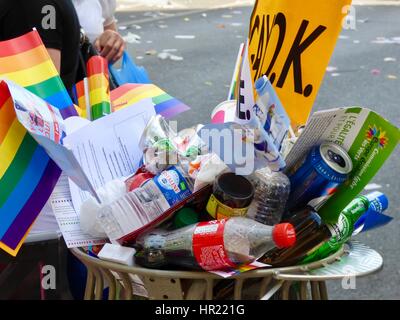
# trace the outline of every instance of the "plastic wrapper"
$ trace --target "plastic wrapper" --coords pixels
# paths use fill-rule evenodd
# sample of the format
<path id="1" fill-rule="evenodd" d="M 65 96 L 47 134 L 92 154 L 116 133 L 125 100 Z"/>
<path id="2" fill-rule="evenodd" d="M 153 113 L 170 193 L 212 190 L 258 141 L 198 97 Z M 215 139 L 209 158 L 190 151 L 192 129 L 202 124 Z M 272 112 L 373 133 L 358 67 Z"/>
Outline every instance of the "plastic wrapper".
<path id="1" fill-rule="evenodd" d="M 143 152 L 143 162 L 146 169 L 153 174 L 158 174 L 170 166 L 178 163 L 178 152 L 177 147 L 174 142 L 174 138 L 176 137 L 176 133 L 170 128 L 165 119 L 162 116 L 158 115 L 151 118 L 143 133 L 139 144 Z"/>

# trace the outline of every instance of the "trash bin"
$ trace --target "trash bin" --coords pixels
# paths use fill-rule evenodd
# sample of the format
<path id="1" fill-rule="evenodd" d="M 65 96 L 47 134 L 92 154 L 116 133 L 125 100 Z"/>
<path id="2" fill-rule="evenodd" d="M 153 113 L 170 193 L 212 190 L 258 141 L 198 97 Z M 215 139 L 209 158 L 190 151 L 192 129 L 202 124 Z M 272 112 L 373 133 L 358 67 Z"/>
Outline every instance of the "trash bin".
<path id="1" fill-rule="evenodd" d="M 246 290 L 250 290 L 249 283 L 258 284 L 250 289 L 256 292 L 257 299 L 268 300 L 273 297 L 284 300 L 293 299 L 308 300 L 306 299 L 321 300 L 329 299 L 325 281 L 330 280 L 336 280 L 348 277 L 358 277 L 370 275 L 380 270 L 383 264 L 383 259 L 376 251 L 356 241 L 350 241 L 339 251 L 323 260 L 304 265 L 280 268 L 267 268 L 250 271 L 228 278 L 234 282 L 232 299 L 241 300 Z M 137 286 L 134 279 L 140 279 L 149 299 L 174 300 L 215 300 L 214 287 L 223 279 L 216 274 L 205 272 L 158 270 L 136 267 L 130 267 L 110 262 L 103 261 L 88 255 L 81 249 L 75 248 L 70 250 L 86 267 L 88 271 L 85 294 L 85 300 L 102 300 L 104 286 L 109 286 L 108 300 L 121 299 L 129 300 L 139 298 L 135 293 Z"/>

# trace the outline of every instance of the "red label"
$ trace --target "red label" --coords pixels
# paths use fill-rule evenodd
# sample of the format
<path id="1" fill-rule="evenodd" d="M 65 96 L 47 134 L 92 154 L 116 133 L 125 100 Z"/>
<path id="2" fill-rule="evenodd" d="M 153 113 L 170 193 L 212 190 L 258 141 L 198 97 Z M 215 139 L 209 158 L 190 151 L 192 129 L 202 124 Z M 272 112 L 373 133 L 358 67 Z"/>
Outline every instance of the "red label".
<path id="1" fill-rule="evenodd" d="M 225 250 L 223 237 L 226 220 L 217 221 L 202 222 L 197 225 L 193 234 L 193 240 L 192 238 L 194 256 L 199 265 L 205 270 L 209 271 L 214 270 L 219 270 L 236 266 L 229 259 Z"/>

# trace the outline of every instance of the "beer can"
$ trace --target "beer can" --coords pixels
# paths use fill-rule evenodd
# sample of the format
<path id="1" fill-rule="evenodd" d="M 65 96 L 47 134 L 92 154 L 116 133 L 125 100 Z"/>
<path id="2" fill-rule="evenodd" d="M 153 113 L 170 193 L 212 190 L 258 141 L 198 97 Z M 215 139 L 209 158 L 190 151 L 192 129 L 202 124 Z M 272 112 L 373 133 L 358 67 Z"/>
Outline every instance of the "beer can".
<path id="1" fill-rule="evenodd" d="M 337 190 L 342 183 L 346 181 L 353 168 L 352 160 L 346 151 L 338 145 L 333 143 L 327 142 L 317 146 L 313 147 L 303 163 L 295 173 L 289 176 L 291 184 L 291 191 L 288 202 L 288 211 L 294 211 L 303 208 L 307 205 L 311 205 L 317 211 Z"/>

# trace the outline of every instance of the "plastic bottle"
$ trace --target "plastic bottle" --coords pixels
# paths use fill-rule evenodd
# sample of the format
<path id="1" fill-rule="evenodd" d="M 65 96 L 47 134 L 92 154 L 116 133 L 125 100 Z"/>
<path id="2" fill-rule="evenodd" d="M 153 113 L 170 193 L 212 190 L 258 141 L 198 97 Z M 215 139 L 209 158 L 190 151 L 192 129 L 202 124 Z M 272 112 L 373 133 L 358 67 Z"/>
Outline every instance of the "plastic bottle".
<path id="1" fill-rule="evenodd" d="M 98 219 L 110 240 L 116 240 L 141 229 L 159 219 L 162 214 L 175 205 L 189 197 L 192 193 L 193 189 L 193 181 L 181 167 L 177 166 L 173 166 L 146 182 L 142 186 L 131 191 L 102 209 L 98 215 Z"/>
<path id="2" fill-rule="evenodd" d="M 250 218 L 267 225 L 274 225 L 280 222 L 283 214 L 290 191 L 290 182 L 287 176 L 281 172 L 272 172 L 268 167 L 255 171 L 254 185 L 255 183 L 255 196 L 248 210 L 247 216 Z"/>
<path id="3" fill-rule="evenodd" d="M 289 247 L 295 243 L 296 237 L 293 226 L 287 223 L 279 224 L 274 227 L 266 226 L 250 219 L 242 217 L 235 217 L 226 220 L 203 222 L 170 232 L 166 232 L 162 230 L 157 230 L 142 236 L 138 239 L 137 244 L 139 250 L 136 256 L 136 262 L 146 267 L 153 268 L 162 268 L 169 265 L 180 266 L 193 269 L 218 270 L 252 262 L 274 247 Z"/>
<path id="4" fill-rule="evenodd" d="M 369 197 L 369 195 L 365 196 L 359 196 L 352 201 L 340 214 L 337 224 L 333 225 L 337 232 L 334 236 L 318 248 L 307 255 L 302 262 L 307 263 L 323 259 L 339 250 L 342 245 L 351 238 L 354 230 L 354 226 L 357 221 L 369 208 L 372 203 L 374 208 L 381 208 L 383 212 L 385 207 L 380 200 L 388 199 L 382 194 L 375 194 L 376 198 Z"/>

